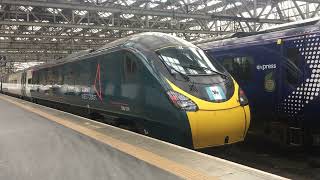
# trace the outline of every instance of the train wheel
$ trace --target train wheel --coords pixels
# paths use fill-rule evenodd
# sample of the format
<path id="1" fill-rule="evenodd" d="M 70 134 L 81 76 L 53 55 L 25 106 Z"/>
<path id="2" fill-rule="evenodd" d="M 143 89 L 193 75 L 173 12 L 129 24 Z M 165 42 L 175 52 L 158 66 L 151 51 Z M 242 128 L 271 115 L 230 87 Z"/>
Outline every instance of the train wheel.
<path id="1" fill-rule="evenodd" d="M 90 119 L 101 122 L 104 120 L 104 117 L 98 113 L 92 112 L 92 114 L 91 112 L 89 116 L 90 118 Z"/>
<path id="2" fill-rule="evenodd" d="M 320 168 L 320 158 L 318 154 L 314 155 L 313 154 L 312 158 L 308 158 L 308 163 L 310 167 L 316 168 Z"/>
<path id="3" fill-rule="evenodd" d="M 144 135 L 149 136 L 150 134 L 149 130 L 140 123 L 136 123 L 135 126 L 135 131 L 140 134 Z"/>

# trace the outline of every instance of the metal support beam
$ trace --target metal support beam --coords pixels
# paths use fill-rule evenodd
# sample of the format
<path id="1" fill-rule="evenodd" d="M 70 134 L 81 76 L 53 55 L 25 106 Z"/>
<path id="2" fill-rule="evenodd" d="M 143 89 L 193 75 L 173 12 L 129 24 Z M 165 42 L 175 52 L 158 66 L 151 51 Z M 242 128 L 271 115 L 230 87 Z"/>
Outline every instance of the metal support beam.
<path id="1" fill-rule="evenodd" d="M 66 36 L 60 35 L 47 35 L 39 34 L 41 35 L 35 34 L 15 34 L 9 33 L 11 34 L 5 33 L 1 33 L 0 31 L 0 37 L 20 38 L 39 38 L 56 39 L 71 39 L 88 40 L 95 40 L 108 41 L 112 41 L 117 39 L 119 38 L 111 37 L 100 37 L 82 36 L 72 36 L 72 37 L 65 35 Z"/>
<path id="2" fill-rule="evenodd" d="M 123 27 L 108 26 L 96 25 L 74 24 L 70 24 L 52 23 L 32 22 L 9 21 L 0 21 L 0 25 L 11 25 L 26 26 L 30 26 L 59 27 L 73 28 L 100 29 L 114 30 L 127 31 L 149 32 L 151 31 L 156 32 L 175 33 L 173 32 L 180 33 L 195 33 L 208 34 L 212 34 L 216 33 L 223 34 L 230 33 L 230 31 L 213 31 L 197 30 L 193 30 L 173 29 L 163 29 L 147 28 L 143 28 Z"/>
<path id="3" fill-rule="evenodd" d="M 221 15 L 212 15 L 212 18 L 215 19 L 227 19 L 232 21 L 249 22 L 265 23 L 282 24 L 283 22 L 283 20 L 271 19 L 261 19 L 252 17 L 250 18 L 245 17 L 241 16 L 242 17 L 237 16 Z"/>
<path id="4" fill-rule="evenodd" d="M 317 15 L 318 12 L 319 14 L 320 7 L 320 3 L 319 3 L 316 8 L 315 10 L 310 17 L 313 18 Z"/>
<path id="5" fill-rule="evenodd" d="M 148 9 L 132 7 L 129 8 L 124 6 L 118 7 L 111 7 L 105 6 L 101 7 L 99 6 L 95 6 L 89 3 L 57 3 L 37 1 L 10 0 L 0 0 L 0 4 L 18 5 L 23 6 L 31 6 L 51 8 L 68 9 L 80 10 L 105 12 L 125 14 L 133 14 L 145 16 L 159 16 L 170 17 L 185 18 L 189 18 L 207 20 L 211 20 L 212 16 L 206 13 L 194 13 L 190 12 L 186 13 L 182 11 L 178 11 L 154 9 Z M 272 19 L 260 19 L 260 22 L 267 23 L 271 21 L 275 24 L 280 24 L 286 22 Z M 256 19 L 252 19 L 250 20 L 254 20 Z"/>
<path id="6" fill-rule="evenodd" d="M 306 18 L 305 14 L 304 14 L 295 0 L 293 0 L 293 2 L 302 19 L 306 19 Z"/>
<path id="7" fill-rule="evenodd" d="M 99 6 L 95 6 L 89 3 L 76 3 L 72 2 L 68 3 L 58 3 L 38 1 L 13 0 L 0 0 L 0 4 L 5 4 L 23 6 L 29 6 L 44 7 L 49 8 L 70 9 L 78 10 L 93 11 L 98 11 L 115 13 L 128 14 L 146 15 L 155 16 L 172 16 L 184 18 L 206 19 L 210 19 L 210 16 L 203 14 L 174 12 L 170 10 L 154 10 L 156 9 L 150 10 L 140 8 L 132 7 L 129 8 L 124 6 L 120 7 Z"/>

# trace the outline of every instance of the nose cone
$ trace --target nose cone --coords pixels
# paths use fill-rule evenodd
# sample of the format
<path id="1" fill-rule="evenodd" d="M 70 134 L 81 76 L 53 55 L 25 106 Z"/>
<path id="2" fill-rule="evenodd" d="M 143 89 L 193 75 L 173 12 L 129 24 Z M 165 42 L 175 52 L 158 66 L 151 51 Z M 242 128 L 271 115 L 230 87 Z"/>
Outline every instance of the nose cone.
<path id="1" fill-rule="evenodd" d="M 248 116 L 246 112 L 249 110 L 249 107 L 240 107 L 235 108 L 216 111 L 204 111 L 200 110 L 196 112 L 187 112 L 192 133 L 193 143 L 195 149 L 217 146 L 226 144 L 230 144 L 244 140 L 246 133 L 250 123 L 250 115 Z"/>

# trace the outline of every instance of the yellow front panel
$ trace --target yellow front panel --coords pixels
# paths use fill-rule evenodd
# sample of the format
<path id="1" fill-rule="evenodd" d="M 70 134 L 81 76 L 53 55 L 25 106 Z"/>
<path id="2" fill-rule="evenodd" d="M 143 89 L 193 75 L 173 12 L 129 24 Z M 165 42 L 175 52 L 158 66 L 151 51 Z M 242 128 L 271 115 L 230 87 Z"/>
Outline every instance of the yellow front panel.
<path id="1" fill-rule="evenodd" d="M 178 87 L 169 81 L 168 82 L 173 89 L 189 98 L 199 106 L 199 110 L 195 112 L 187 112 L 187 114 L 190 125 L 193 141 L 194 148 L 196 149 L 208 147 L 219 146 L 224 145 L 226 137 L 228 137 L 228 144 L 243 141 L 248 130 L 250 123 L 250 111 L 249 106 L 240 106 L 238 94 L 239 87 L 234 80 L 234 87 L 235 87 L 233 96 L 227 101 L 218 103 L 206 101 L 198 98 L 189 94 Z"/>
<path id="2" fill-rule="evenodd" d="M 200 110 L 196 112 L 186 112 L 189 120 L 192 133 L 194 148 L 198 149 L 199 148 L 209 147 L 223 145 L 225 144 L 225 139 L 227 136 L 229 140 L 228 143 L 229 144 L 244 140 L 245 133 L 247 128 L 246 127 L 246 120 L 244 111 L 243 107 L 232 108 L 232 109 L 216 111 L 202 111 Z"/>

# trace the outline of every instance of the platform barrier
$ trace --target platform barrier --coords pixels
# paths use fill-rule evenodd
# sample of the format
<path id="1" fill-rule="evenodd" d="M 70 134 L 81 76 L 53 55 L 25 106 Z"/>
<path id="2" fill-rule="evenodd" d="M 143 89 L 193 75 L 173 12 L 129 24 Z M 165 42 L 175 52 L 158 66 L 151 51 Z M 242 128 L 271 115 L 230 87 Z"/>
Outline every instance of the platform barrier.
<path id="1" fill-rule="evenodd" d="M 166 179 L 222 179 L 235 180 L 244 179 L 248 180 L 285 179 L 285 178 L 235 163 L 178 146 L 98 122 L 54 109 L 4 95 L 0 95 L 0 136 L 0 157 L 0 179 L 83 179 Z M 1 150 L 1 146 L 7 147 Z"/>

